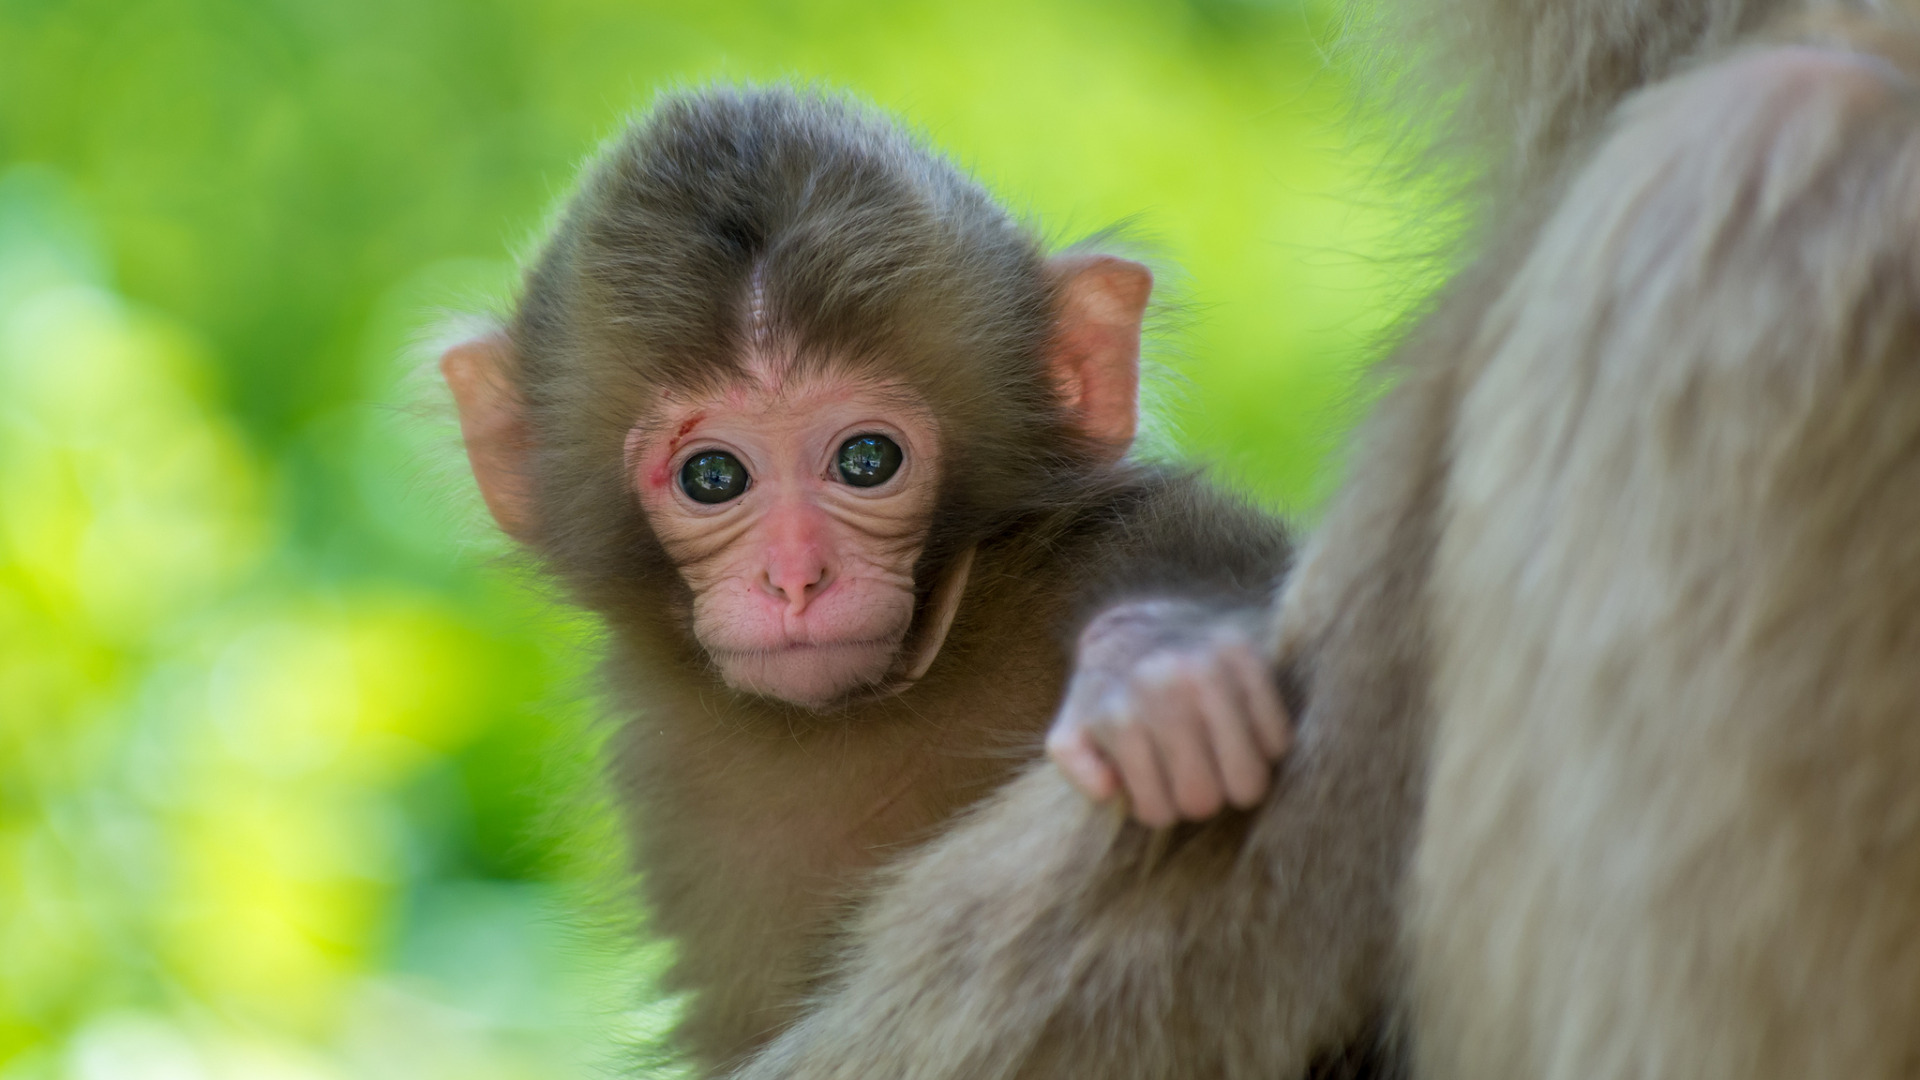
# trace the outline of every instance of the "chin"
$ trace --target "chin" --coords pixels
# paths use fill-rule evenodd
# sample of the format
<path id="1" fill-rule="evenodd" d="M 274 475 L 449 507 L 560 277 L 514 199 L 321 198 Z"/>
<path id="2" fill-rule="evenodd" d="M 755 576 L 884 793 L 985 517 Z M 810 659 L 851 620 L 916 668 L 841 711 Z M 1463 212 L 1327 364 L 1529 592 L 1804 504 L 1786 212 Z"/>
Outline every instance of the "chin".
<path id="1" fill-rule="evenodd" d="M 847 696 L 882 681 L 893 666 L 899 643 L 891 640 L 832 644 L 792 645 L 773 650 L 738 653 L 717 659 L 726 682 L 733 688 L 808 708 L 823 709 L 844 700 Z"/>

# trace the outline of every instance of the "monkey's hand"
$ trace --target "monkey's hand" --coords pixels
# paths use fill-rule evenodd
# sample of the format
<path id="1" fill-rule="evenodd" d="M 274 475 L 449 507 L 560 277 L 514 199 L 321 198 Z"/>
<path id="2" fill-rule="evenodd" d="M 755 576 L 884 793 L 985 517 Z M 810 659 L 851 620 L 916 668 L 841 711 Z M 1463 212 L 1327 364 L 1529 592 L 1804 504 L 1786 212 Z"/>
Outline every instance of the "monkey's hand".
<path id="1" fill-rule="evenodd" d="M 1211 817 L 1227 803 L 1248 809 L 1266 795 L 1275 763 L 1291 744 L 1291 720 L 1253 632 L 1227 614 L 1182 602 L 1156 600 L 1121 604 L 1096 617 L 1080 636 L 1075 671 L 1047 741 L 1049 755 L 1071 783 L 1096 802 L 1124 793 L 1136 819 L 1152 828 Z"/>

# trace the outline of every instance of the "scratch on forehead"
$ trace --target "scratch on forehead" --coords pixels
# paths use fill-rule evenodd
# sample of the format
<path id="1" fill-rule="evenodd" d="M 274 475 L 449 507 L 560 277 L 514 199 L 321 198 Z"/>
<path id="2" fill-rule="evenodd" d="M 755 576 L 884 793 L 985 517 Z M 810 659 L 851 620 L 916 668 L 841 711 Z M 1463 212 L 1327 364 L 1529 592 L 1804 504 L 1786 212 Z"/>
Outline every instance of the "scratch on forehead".
<path id="1" fill-rule="evenodd" d="M 690 432 L 694 430 L 706 417 L 706 412 L 702 410 L 693 414 L 680 422 L 674 434 L 669 441 L 667 449 L 668 454 L 675 452 Z"/>
<path id="2" fill-rule="evenodd" d="M 655 442 L 671 428 L 672 434 L 667 437 L 664 453 L 668 458 L 675 453 L 686 439 L 708 416 L 710 410 L 700 409 L 675 421 L 655 413 L 641 416 L 627 431 L 624 448 L 624 464 L 630 471 L 638 466 L 645 447 Z M 663 404 L 671 399 L 671 395 L 662 393 Z"/>

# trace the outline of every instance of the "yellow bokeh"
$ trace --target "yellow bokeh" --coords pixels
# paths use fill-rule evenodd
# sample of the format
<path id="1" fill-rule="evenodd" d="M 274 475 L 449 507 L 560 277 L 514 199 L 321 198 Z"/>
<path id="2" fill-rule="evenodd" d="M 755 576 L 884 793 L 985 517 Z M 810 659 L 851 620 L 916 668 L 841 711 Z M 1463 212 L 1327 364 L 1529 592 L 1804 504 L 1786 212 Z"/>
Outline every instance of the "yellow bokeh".
<path id="1" fill-rule="evenodd" d="M 319 588 L 271 567 L 277 535 L 266 478 L 235 429 L 209 403 L 209 373 L 189 334 L 94 283 L 43 274 L 0 304 L 0 676 L 1 896 L 0 1060 L 15 1063 L 0 1075 L 118 1075 L 134 1061 L 172 1061 L 137 1075 L 342 1076 L 340 1039 L 382 990 L 380 954 L 406 874 L 390 795 L 410 775 L 464 745 L 481 719 L 479 688 L 462 670 L 481 644 L 441 599 L 391 585 Z M 467 1059 L 499 1049 L 468 1036 Z"/>

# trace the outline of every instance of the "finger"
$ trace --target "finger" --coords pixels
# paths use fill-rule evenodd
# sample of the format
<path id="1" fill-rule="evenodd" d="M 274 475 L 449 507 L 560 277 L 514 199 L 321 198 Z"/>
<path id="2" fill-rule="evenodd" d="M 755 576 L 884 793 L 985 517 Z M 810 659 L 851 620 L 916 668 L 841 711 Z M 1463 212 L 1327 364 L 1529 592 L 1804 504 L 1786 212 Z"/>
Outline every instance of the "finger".
<path id="1" fill-rule="evenodd" d="M 1243 809 L 1256 805 L 1265 794 L 1271 781 L 1272 763 L 1257 744 L 1254 720 L 1250 716 L 1242 694 L 1230 677 L 1205 681 L 1197 689 L 1201 711 L 1209 737 L 1209 746 L 1228 801 Z"/>
<path id="2" fill-rule="evenodd" d="M 1191 820 L 1201 820 L 1218 813 L 1224 799 L 1224 786 L 1208 746 L 1207 726 L 1199 708 L 1197 694 L 1191 681 L 1182 679 L 1178 685 L 1170 687 L 1162 700 L 1162 713 L 1151 727 L 1152 736 L 1171 787 L 1174 804 L 1182 816 Z"/>
<path id="3" fill-rule="evenodd" d="M 1226 659 L 1233 673 L 1260 749 L 1270 762 L 1277 760 L 1292 746 L 1293 724 L 1270 671 L 1250 647 L 1237 647 L 1226 650 Z"/>
<path id="4" fill-rule="evenodd" d="M 1105 802 L 1119 790 L 1119 776 L 1084 730 L 1073 725 L 1057 729 L 1047 740 L 1047 752 L 1069 782 L 1094 802 Z"/>
<path id="5" fill-rule="evenodd" d="M 1084 718 L 1096 715 L 1099 707 L 1100 690 L 1095 686 L 1095 682 L 1085 671 L 1076 671 L 1069 681 L 1062 702 L 1055 715 L 1055 719 L 1049 733 L 1049 740 L 1055 734 L 1065 731 L 1082 729 L 1088 726 Z"/>
<path id="6" fill-rule="evenodd" d="M 1106 748 L 1120 774 L 1137 819 L 1143 824 L 1157 828 L 1174 824 L 1178 819 L 1166 779 L 1162 774 L 1156 752 L 1144 728 L 1137 721 L 1118 726 Z"/>

